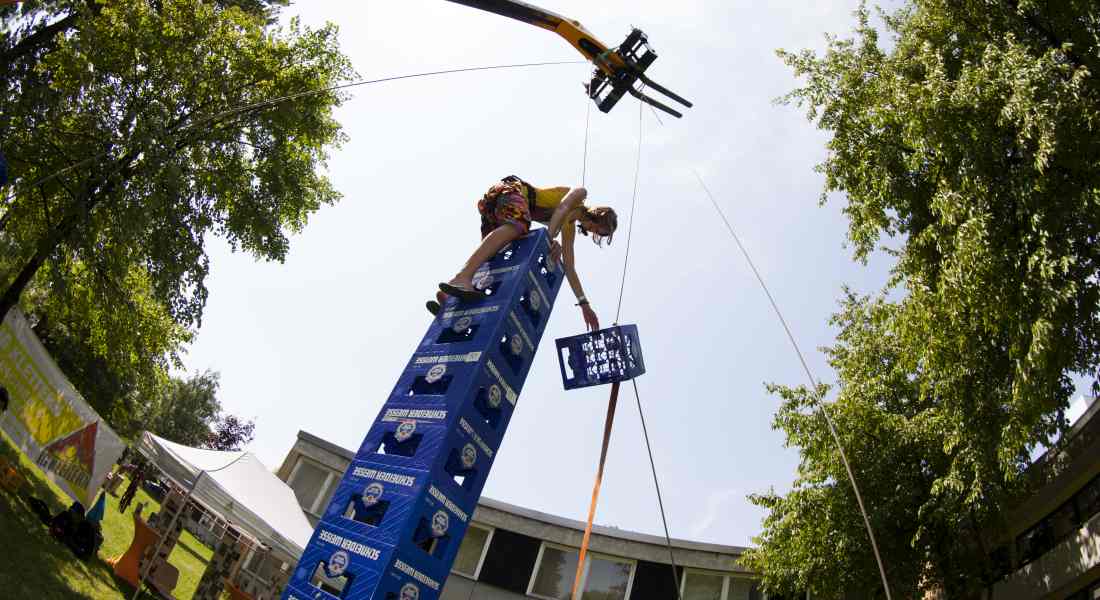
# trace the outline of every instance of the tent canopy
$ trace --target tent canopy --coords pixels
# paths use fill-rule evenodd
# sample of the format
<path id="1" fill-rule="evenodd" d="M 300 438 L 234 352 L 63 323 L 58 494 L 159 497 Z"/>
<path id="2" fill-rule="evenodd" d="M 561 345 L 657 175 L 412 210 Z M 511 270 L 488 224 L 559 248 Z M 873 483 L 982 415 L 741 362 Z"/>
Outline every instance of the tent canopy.
<path id="1" fill-rule="evenodd" d="M 229 452 L 192 448 L 169 441 L 144 431 L 138 449 L 168 477 L 185 489 L 193 489 L 192 498 L 217 513 L 237 528 L 271 546 L 274 553 L 292 564 L 300 557 L 312 534 L 313 530 L 301 509 L 291 488 L 278 478 L 250 452 Z"/>

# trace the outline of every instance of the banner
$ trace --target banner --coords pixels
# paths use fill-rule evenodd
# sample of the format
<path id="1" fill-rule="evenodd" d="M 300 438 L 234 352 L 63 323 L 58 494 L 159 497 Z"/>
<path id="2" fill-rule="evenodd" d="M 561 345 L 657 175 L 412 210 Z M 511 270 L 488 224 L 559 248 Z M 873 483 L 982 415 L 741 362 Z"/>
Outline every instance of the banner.
<path id="1" fill-rule="evenodd" d="M 72 498 L 90 507 L 107 474 L 124 450 L 125 444 L 76 391 L 47 352 L 18 308 L 12 308 L 0 327 L 0 384 L 6 387 L 10 395 L 10 404 L 7 411 L 0 416 L 0 426 L 20 449 Z"/>

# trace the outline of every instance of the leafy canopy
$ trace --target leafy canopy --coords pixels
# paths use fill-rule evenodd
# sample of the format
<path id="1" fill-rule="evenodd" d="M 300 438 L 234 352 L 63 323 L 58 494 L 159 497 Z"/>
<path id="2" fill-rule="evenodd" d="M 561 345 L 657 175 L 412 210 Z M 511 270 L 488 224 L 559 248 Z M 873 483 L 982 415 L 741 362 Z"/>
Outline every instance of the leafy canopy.
<path id="1" fill-rule="evenodd" d="M 347 59 L 338 51 L 335 27 L 303 28 L 295 20 L 281 28 L 272 21 L 285 0 L 252 0 L 205 2 L 174 0 L 113 0 L 106 2 L 72 0 L 34 3 L 0 9 L 0 53 L 5 59 L 0 67 L 0 142 L 10 164 L 12 181 L 0 198 L 0 317 L 20 300 L 52 350 L 98 409 L 123 431 L 136 403 L 167 381 L 167 373 L 201 321 L 209 264 L 205 244 L 211 235 L 225 238 L 233 248 L 266 260 L 282 260 L 288 251 L 289 235 L 305 226 L 311 214 L 340 197 L 323 173 L 328 150 L 344 139 L 331 113 L 344 97 L 327 89 L 354 76 Z"/>
<path id="2" fill-rule="evenodd" d="M 825 54 L 779 52 L 804 83 L 784 100 L 804 107 L 818 126 L 831 134 L 824 163 L 825 193 L 842 192 L 855 259 L 864 260 L 881 245 L 896 261 L 884 293 L 870 298 L 847 294 L 834 321 L 842 333 L 826 354 L 836 373 L 836 398 L 830 405 L 861 486 L 895 597 L 918 595 L 918 590 L 936 588 L 955 598 L 973 595 L 991 580 L 990 551 L 1004 537 L 1003 510 L 1020 491 L 1022 473 L 1036 444 L 1050 444 L 1063 425 L 1074 377 L 1093 377 L 1100 362 L 1100 81 L 1100 7 L 1079 0 L 996 2 L 970 0 L 914 0 L 896 13 L 883 15 L 886 45 L 863 7 L 852 39 L 830 38 Z M 774 424 L 801 453 L 800 471 L 790 494 L 761 494 L 753 500 L 768 509 L 764 530 L 748 559 L 772 590 L 808 589 L 820 598 L 839 598 L 845 590 L 882 590 L 869 543 L 836 450 L 815 411 L 826 390 L 772 386 L 783 402 Z"/>

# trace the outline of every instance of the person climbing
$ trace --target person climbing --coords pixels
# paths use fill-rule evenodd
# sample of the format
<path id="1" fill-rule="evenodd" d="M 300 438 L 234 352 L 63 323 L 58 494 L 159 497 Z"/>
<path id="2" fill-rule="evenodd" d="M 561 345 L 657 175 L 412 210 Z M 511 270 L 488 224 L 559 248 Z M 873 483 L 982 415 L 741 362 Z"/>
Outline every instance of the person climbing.
<path id="1" fill-rule="evenodd" d="M 609 246 L 617 227 L 617 215 L 612 208 L 604 206 L 589 208 L 584 203 L 588 191 L 582 187 L 571 188 L 567 187 L 538 188 L 513 175 L 506 177 L 489 189 L 477 205 L 481 220 L 481 242 L 462 268 L 450 281 L 440 284 L 435 300 L 427 301 L 427 309 L 436 315 L 449 294 L 466 302 L 484 298 L 484 292 L 474 287 L 473 278 L 478 268 L 509 243 L 527 234 L 533 221 L 546 225 L 551 243 L 551 259 L 563 264 L 567 279 L 575 295 L 587 328 L 591 331 L 599 330 L 599 320 L 586 296 L 574 266 L 574 243 L 577 232 L 590 237 L 596 245 L 602 247 L 605 241 Z M 556 241 L 560 231 L 561 242 Z"/>

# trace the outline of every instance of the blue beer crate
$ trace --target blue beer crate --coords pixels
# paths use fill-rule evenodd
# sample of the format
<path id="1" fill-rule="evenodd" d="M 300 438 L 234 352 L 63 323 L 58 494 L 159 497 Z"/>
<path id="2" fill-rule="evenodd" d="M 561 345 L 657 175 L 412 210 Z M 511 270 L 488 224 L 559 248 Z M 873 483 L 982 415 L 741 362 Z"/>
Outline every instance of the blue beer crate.
<path id="1" fill-rule="evenodd" d="M 355 460 L 349 466 L 335 492 L 321 522 L 327 522 L 358 534 L 390 544 L 397 544 L 404 534 L 405 522 L 411 518 L 416 502 L 428 487 L 432 473 L 384 464 Z"/>
<path id="2" fill-rule="evenodd" d="M 541 338 L 547 324 L 552 307 L 552 303 L 560 289 L 561 279 L 558 279 L 556 285 L 549 285 L 543 277 L 536 275 L 536 270 L 528 270 L 526 274 L 526 284 L 516 304 L 517 311 L 525 320 L 536 338 Z"/>
<path id="3" fill-rule="evenodd" d="M 319 523 L 288 582 L 288 590 L 309 594 L 312 599 L 368 600 L 370 595 L 355 595 L 356 590 L 373 590 L 392 557 L 392 547 L 368 543 L 353 536 L 347 536 L 341 529 Z M 288 592 L 284 592 L 284 598 L 288 598 Z"/>
<path id="4" fill-rule="evenodd" d="M 646 372 L 636 325 L 622 325 L 556 340 L 558 359 L 564 388 L 568 390 L 632 379 Z"/>
<path id="5" fill-rule="evenodd" d="M 563 272 L 560 266 L 552 262 L 549 257 L 549 246 L 545 229 L 539 228 L 532 231 L 525 237 L 515 241 L 503 249 L 478 270 L 474 278 L 475 288 L 484 289 L 487 293 L 484 299 L 462 302 L 450 297 L 444 304 L 440 318 L 451 318 L 452 313 L 465 311 L 494 301 L 510 299 L 516 290 L 516 286 L 526 278 L 526 272 L 533 272 L 536 280 L 542 281 L 548 291 L 560 287 L 563 277 Z"/>
<path id="6" fill-rule="evenodd" d="M 299 561 L 288 583 L 288 590 L 308 594 L 313 598 L 352 600 L 370 600 L 374 591 L 388 581 L 391 585 L 403 579 L 416 581 L 434 592 L 440 590 L 448 575 L 454 552 L 448 557 L 434 557 L 411 542 L 394 545 L 385 544 L 362 538 L 348 531 L 323 522 L 318 524 L 313 537 Z M 455 532 L 455 537 L 461 539 L 463 532 Z"/>
<path id="7" fill-rule="evenodd" d="M 465 534 L 472 510 L 462 507 L 443 490 L 446 486 L 429 483 L 420 493 L 404 498 L 392 496 L 376 527 L 346 518 L 342 515 L 324 517 L 318 525 L 339 533 L 343 537 L 385 550 L 392 547 L 397 549 L 397 556 L 404 556 L 407 560 L 428 572 L 445 573 L 457 553 L 460 541 Z M 375 500 L 374 507 L 386 501 Z M 364 493 L 361 488 L 355 493 Z M 375 492 L 368 489 L 367 494 Z"/>
<path id="8" fill-rule="evenodd" d="M 501 437 L 506 428 L 518 399 L 518 391 L 515 386 L 516 379 L 510 368 L 499 355 L 480 357 L 480 363 L 473 366 L 466 364 L 451 364 L 437 369 L 431 378 L 438 387 L 433 389 L 418 373 L 423 371 L 423 367 L 409 370 L 384 407 L 383 413 L 389 409 L 406 409 L 411 407 L 447 410 L 449 415 L 466 414 L 474 420 L 480 420 L 488 427 L 491 437 Z M 401 391 L 419 385 L 419 392 L 439 392 L 434 394 L 423 394 L 410 395 Z M 469 413 L 470 409 L 476 411 L 476 415 Z"/>
<path id="9" fill-rule="evenodd" d="M 412 419 L 404 419 L 393 422 L 379 420 L 370 432 L 356 455 L 355 459 L 380 464 L 429 471 L 433 480 L 471 510 L 483 486 L 500 442 L 500 436 L 492 435 L 476 418 L 468 415 L 459 415 L 454 425 L 450 426 Z"/>
<path id="10" fill-rule="evenodd" d="M 417 349 L 418 354 L 458 354 L 478 351 L 488 347 L 491 341 L 501 334 L 500 327 L 509 323 L 515 328 L 523 331 L 537 344 L 545 328 L 552 305 L 549 294 L 556 295 L 557 290 L 546 291 L 538 283 L 533 273 L 528 271 L 526 281 L 516 297 L 463 310 L 445 311 L 430 327 Z"/>
<path id="11" fill-rule="evenodd" d="M 418 353 L 412 357 L 390 393 L 389 401 L 443 403 L 453 407 L 467 397 L 476 384 L 488 374 L 509 392 L 508 399 L 514 405 L 531 366 L 538 343 L 521 324 L 513 311 L 508 314 L 491 339 L 486 339 L 481 350 L 471 350 L 452 353 Z"/>
<path id="12" fill-rule="evenodd" d="M 471 351 L 450 353 L 414 354 L 401 374 L 390 395 L 390 400 L 446 402 L 449 397 L 462 397 L 469 388 L 477 375 L 484 351 Z"/>

